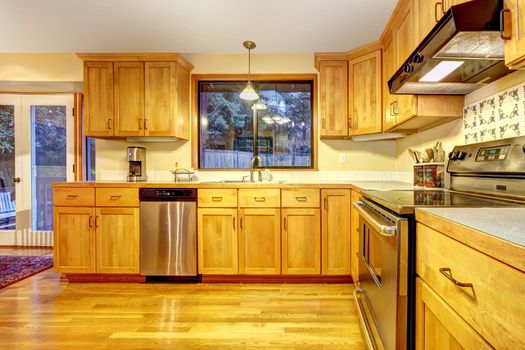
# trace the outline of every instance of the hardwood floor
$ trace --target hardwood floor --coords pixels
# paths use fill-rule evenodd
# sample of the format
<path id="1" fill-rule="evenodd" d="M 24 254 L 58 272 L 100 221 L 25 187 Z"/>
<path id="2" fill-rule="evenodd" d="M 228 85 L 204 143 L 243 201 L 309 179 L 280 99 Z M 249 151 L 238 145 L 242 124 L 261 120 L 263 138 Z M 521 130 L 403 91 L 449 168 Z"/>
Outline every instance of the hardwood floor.
<path id="1" fill-rule="evenodd" d="M 13 256 L 13 255 L 20 256 L 53 256 L 53 248 L 49 247 L 33 247 L 29 248 L 23 247 L 12 247 L 0 246 L 0 255 L 4 255 Z"/>
<path id="2" fill-rule="evenodd" d="M 297 284 L 177 284 L 71 283 L 59 282 L 59 274 L 49 270 L 0 290 L 0 349 L 183 349 L 290 349 L 313 350 L 364 349 L 358 324 L 358 320 L 352 295 L 353 284 L 317 284 L 313 285 Z"/>

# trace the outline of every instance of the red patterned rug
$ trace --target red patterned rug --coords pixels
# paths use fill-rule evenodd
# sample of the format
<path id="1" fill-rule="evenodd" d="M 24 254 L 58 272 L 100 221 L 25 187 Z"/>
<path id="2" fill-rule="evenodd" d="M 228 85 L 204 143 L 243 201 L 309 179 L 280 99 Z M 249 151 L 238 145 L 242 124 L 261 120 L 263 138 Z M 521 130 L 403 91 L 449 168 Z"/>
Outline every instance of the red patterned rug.
<path id="1" fill-rule="evenodd" d="M 53 257 L 49 256 L 0 256 L 0 289 L 47 269 L 53 266 Z"/>

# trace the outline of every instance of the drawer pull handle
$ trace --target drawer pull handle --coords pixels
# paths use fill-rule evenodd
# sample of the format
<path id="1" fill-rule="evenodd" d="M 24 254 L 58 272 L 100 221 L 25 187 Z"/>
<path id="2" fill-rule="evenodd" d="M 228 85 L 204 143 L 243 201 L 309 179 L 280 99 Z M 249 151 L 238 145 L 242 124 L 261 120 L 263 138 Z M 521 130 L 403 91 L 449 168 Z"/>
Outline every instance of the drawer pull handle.
<path id="1" fill-rule="evenodd" d="M 222 197 L 220 196 L 213 196 L 212 199 L 213 202 L 218 202 L 222 201 Z"/>
<path id="2" fill-rule="evenodd" d="M 440 268 L 439 270 L 441 274 L 451 281 L 456 285 L 459 287 L 464 288 L 473 288 L 473 284 L 472 283 L 468 283 L 460 282 L 453 277 L 452 275 L 451 268 Z"/>
<path id="3" fill-rule="evenodd" d="M 78 197 L 78 195 L 74 194 L 76 195 L 70 194 L 68 194 L 67 197 L 69 199 L 74 199 Z"/>
<path id="4" fill-rule="evenodd" d="M 254 197 L 254 201 L 257 202 L 265 202 L 265 197 Z"/>
<path id="5" fill-rule="evenodd" d="M 296 200 L 299 202 L 305 202 L 307 201 L 307 197 L 303 196 L 299 197 L 296 197 Z"/>
<path id="6" fill-rule="evenodd" d="M 93 228 L 93 224 L 92 219 L 93 221 L 93 216 L 90 215 L 88 221 L 88 225 L 90 229 Z"/>
<path id="7" fill-rule="evenodd" d="M 119 195 L 112 195 L 111 197 L 110 195 L 110 200 L 118 200 L 123 196 Z"/>
<path id="8" fill-rule="evenodd" d="M 95 218 L 95 228 L 99 228 L 100 226 L 100 218 L 101 217 L 97 216 Z"/>

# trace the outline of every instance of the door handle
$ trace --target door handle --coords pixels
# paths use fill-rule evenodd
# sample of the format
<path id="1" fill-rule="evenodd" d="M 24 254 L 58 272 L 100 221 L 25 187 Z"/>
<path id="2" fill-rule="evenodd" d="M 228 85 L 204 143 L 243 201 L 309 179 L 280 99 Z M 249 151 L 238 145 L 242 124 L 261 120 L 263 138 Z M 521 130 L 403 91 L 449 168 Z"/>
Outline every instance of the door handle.
<path id="1" fill-rule="evenodd" d="M 393 115 L 398 115 L 399 113 L 398 101 L 394 101 L 393 104 Z"/>
<path id="2" fill-rule="evenodd" d="M 363 306 L 361 299 L 366 297 L 365 291 L 360 288 L 356 288 L 353 293 L 355 301 L 357 306 L 358 316 L 363 326 L 363 331 L 364 337 L 369 349 L 375 349 L 384 348 L 384 344 L 377 344 L 376 342 L 377 340 L 373 337 L 373 333 L 371 325 Z"/>
<path id="3" fill-rule="evenodd" d="M 112 195 L 111 197 L 110 195 L 110 200 L 118 200 L 123 196 L 119 195 Z"/>
<path id="4" fill-rule="evenodd" d="M 139 118 L 139 130 L 142 130 L 143 129 L 142 125 L 143 123 L 143 119 L 141 118 Z"/>
<path id="5" fill-rule="evenodd" d="M 88 225 L 90 229 L 93 228 L 93 224 L 92 219 L 93 221 L 93 216 L 90 215 L 88 221 Z"/>
<path id="6" fill-rule="evenodd" d="M 111 130 L 112 128 L 112 120 L 110 117 L 107 122 L 108 130 Z"/>
<path id="7" fill-rule="evenodd" d="M 213 202 L 218 202 L 222 201 L 222 196 L 213 196 L 212 199 Z"/>
<path id="8" fill-rule="evenodd" d="M 240 222 L 240 229 L 242 232 L 243 228 L 243 218 L 241 215 Z"/>
<path id="9" fill-rule="evenodd" d="M 254 197 L 254 201 L 257 202 L 265 202 L 265 197 Z"/>
<path id="10" fill-rule="evenodd" d="M 435 13 L 435 21 L 438 22 L 439 22 L 440 17 L 439 19 L 438 13 L 441 12 L 443 15 L 443 4 L 440 0 L 439 2 L 436 2 L 434 7 Z M 438 7 L 440 6 L 441 7 L 441 11 L 438 11 Z"/>
<path id="11" fill-rule="evenodd" d="M 287 219 L 288 218 L 284 217 L 284 230 L 287 231 Z"/>
<path id="12" fill-rule="evenodd" d="M 303 196 L 299 197 L 296 197 L 296 200 L 299 202 L 305 202 L 307 201 L 307 197 Z"/>
<path id="13" fill-rule="evenodd" d="M 325 211 L 328 211 L 328 205 L 327 198 L 324 198 L 323 204 L 324 202 L 324 207 Z"/>
<path id="14" fill-rule="evenodd" d="M 234 232 L 236 229 L 236 217 L 233 217 L 232 219 L 233 227 Z"/>
<path id="15" fill-rule="evenodd" d="M 325 118 L 322 118 L 322 128 L 325 129 L 326 129 L 326 122 Z"/>
<path id="16" fill-rule="evenodd" d="M 379 216 L 369 209 L 366 209 L 365 204 L 359 201 L 353 203 L 353 205 L 361 216 L 379 233 L 383 236 L 388 237 L 392 237 L 396 235 L 397 231 L 397 225 L 385 225 L 386 220 Z"/>
<path id="17" fill-rule="evenodd" d="M 95 218 L 95 228 L 99 228 L 100 227 L 99 222 L 100 224 L 100 218 L 101 217 L 97 216 Z"/>
<path id="18" fill-rule="evenodd" d="M 148 120 L 146 117 L 144 120 L 144 129 L 147 130 L 148 129 L 148 125 L 147 124 Z"/>
<path id="19" fill-rule="evenodd" d="M 68 199 L 74 199 L 78 197 L 78 195 L 74 194 L 69 194 L 65 197 Z"/>
<path id="20" fill-rule="evenodd" d="M 506 18 L 505 14 L 510 14 L 511 12 L 511 10 L 507 8 L 500 10 L 500 35 L 501 39 L 506 40 L 510 40 L 512 39 L 512 35 L 511 33 L 509 34 L 506 33 L 505 18 Z"/>
<path id="21" fill-rule="evenodd" d="M 440 273 L 452 282 L 457 286 L 463 288 L 473 288 L 473 284 L 471 283 L 469 283 L 461 282 L 455 279 L 452 275 L 451 268 L 446 267 L 444 268 L 440 268 L 439 271 Z"/>
<path id="22" fill-rule="evenodd" d="M 21 182 L 21 178 L 20 177 L 16 177 L 11 180 L 15 183 L 20 183 Z"/>

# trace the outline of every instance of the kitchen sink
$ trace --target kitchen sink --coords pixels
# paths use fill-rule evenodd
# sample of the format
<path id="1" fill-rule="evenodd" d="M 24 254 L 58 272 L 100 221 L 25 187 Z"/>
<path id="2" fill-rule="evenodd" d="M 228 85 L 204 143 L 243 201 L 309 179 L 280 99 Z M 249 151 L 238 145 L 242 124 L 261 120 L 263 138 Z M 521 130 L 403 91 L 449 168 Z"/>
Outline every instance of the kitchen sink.
<path id="1" fill-rule="evenodd" d="M 286 182 L 282 180 L 280 181 L 270 181 L 254 182 L 238 180 L 218 180 L 216 181 L 204 181 L 199 183 L 204 184 L 218 184 L 222 183 L 227 184 L 282 184 Z"/>

